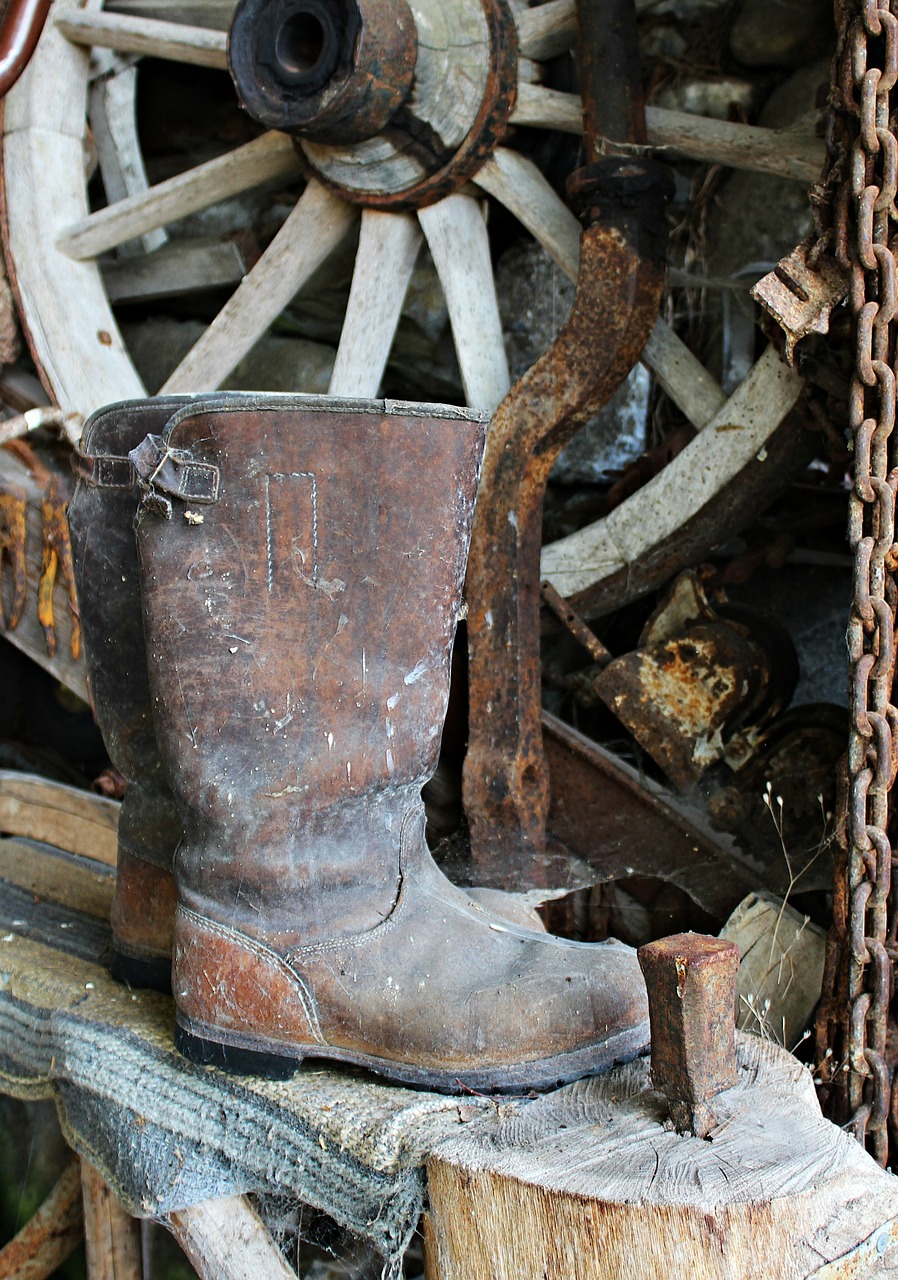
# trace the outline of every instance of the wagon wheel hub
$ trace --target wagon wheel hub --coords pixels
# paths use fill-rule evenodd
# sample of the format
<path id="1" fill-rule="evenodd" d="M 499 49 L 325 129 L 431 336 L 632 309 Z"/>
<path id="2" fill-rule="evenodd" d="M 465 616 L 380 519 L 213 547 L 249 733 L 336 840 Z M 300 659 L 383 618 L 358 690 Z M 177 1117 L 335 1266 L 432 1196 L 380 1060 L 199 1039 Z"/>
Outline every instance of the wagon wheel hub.
<path id="1" fill-rule="evenodd" d="M 453 0 L 451 14 L 444 0 L 250 0 L 240 0 L 232 23 L 228 48 L 230 70 L 243 106 L 259 123 L 291 133 L 312 169 L 325 184 L 349 201 L 383 209 L 405 209 L 426 206 L 458 189 L 476 173 L 501 139 L 514 106 L 518 68 L 516 26 L 507 0 Z"/>

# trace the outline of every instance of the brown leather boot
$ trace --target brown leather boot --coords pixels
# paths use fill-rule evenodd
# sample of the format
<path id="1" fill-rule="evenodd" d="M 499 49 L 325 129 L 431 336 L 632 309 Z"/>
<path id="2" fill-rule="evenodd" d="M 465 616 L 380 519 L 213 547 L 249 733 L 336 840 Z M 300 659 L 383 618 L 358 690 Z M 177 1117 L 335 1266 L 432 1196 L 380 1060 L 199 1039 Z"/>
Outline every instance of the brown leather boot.
<path id="1" fill-rule="evenodd" d="M 132 985 L 169 991 L 176 897 L 172 860 L 181 835 L 180 817 L 165 777 L 152 722 L 133 525 L 137 494 L 129 453 L 148 435 L 161 433 L 172 414 L 191 400 L 183 396 L 126 402 L 101 409 L 88 420 L 73 466 L 80 480 L 68 512 L 79 595 L 89 679 L 96 716 L 110 759 L 128 784 L 120 815 L 117 878 L 111 913 L 112 939 L 110 966 L 113 975 Z M 540 917 L 513 894 L 477 888 L 471 894 L 501 916 L 541 930 Z"/>
<path id="2" fill-rule="evenodd" d="M 182 811 L 185 835 L 176 860 L 178 895 L 173 976 L 179 1046 L 190 1058 L 268 1074 L 289 1074 L 305 1056 L 353 1062 L 401 1082 L 446 1090 L 531 1088 L 582 1076 L 638 1052 L 648 1041 L 647 1006 L 635 953 L 618 943 L 581 945 L 515 926 L 451 885 L 437 869 L 424 845 L 421 788 L 435 767 L 448 690 L 448 660 L 460 597 L 484 427 L 477 414 L 396 403 L 234 396 L 186 406 L 170 422 L 161 448 L 149 442 L 131 455 L 146 485 L 137 539 L 157 734 Z"/>
<path id="3" fill-rule="evenodd" d="M 150 433 L 157 433 L 188 398 L 173 397 L 122 403 L 105 408 L 88 419 L 73 465 L 79 480 L 68 512 L 89 682 L 96 717 L 110 759 L 128 783 L 119 819 L 117 876 L 112 908 L 112 973 L 133 985 L 170 990 L 171 952 L 176 896 L 171 864 L 181 833 L 180 819 L 161 764 L 152 720 L 133 529 L 136 495 L 133 470 L 127 454 Z"/>

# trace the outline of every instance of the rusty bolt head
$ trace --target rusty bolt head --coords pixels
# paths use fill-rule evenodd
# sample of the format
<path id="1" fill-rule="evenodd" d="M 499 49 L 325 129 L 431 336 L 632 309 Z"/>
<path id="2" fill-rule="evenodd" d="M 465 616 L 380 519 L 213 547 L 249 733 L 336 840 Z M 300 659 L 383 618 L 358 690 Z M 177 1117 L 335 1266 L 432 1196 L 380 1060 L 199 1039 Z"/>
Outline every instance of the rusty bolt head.
<path id="1" fill-rule="evenodd" d="M 676 1131 L 705 1138 L 714 1124 L 713 1108 L 709 1104 L 716 1094 L 735 1085 L 737 1078 L 735 1050 L 735 990 L 741 955 L 737 944 L 714 937 L 688 933 L 664 938 L 641 947 L 637 953 L 648 991 L 651 1032 L 651 1060 L 654 1086 L 667 1097 Z"/>

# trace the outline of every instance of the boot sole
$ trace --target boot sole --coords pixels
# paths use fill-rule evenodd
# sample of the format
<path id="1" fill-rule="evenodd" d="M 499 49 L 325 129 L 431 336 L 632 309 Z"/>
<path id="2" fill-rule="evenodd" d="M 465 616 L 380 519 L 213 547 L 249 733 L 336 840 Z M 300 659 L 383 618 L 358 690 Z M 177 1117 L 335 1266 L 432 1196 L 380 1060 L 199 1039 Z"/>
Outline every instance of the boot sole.
<path id="1" fill-rule="evenodd" d="M 109 956 L 108 967 L 112 977 L 130 987 L 154 990 L 168 995 L 172 994 L 170 957 L 147 959 L 142 959 L 126 954 L 112 946 Z"/>
<path id="2" fill-rule="evenodd" d="M 231 1074 L 253 1075 L 272 1080 L 286 1080 L 293 1075 L 305 1058 L 339 1062 L 362 1068 L 398 1084 L 454 1095 L 477 1093 L 514 1093 L 553 1089 L 587 1076 L 598 1074 L 636 1058 L 649 1047 L 649 1022 L 615 1036 L 602 1044 L 531 1062 L 456 1072 L 390 1061 L 375 1056 L 328 1045 L 294 1046 L 268 1041 L 244 1033 L 223 1031 L 176 1014 L 175 1045 L 182 1056 L 199 1065 L 218 1067 Z M 281 1052 L 258 1046 L 275 1044 Z"/>

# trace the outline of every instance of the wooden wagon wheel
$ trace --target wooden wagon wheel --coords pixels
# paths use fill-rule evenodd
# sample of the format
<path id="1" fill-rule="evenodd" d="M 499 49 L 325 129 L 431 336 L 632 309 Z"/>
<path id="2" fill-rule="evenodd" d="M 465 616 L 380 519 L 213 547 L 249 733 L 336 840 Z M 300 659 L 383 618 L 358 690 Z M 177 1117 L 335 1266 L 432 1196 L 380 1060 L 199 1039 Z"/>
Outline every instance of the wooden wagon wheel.
<path id="1" fill-rule="evenodd" d="M 119 332 L 97 259 L 122 245 L 156 251 L 165 224 L 269 180 L 299 178 L 300 161 L 289 138 L 276 131 L 147 190 L 134 123 L 134 57 L 104 62 L 102 77 L 91 80 L 89 50 L 152 55 L 190 64 L 225 67 L 225 33 L 106 11 L 101 0 L 58 0 L 31 65 L 5 103 L 3 127 L 3 234 L 24 326 L 45 385 L 62 407 L 79 412 L 145 392 Z M 331 389 L 340 394 L 376 395 L 423 230 L 444 288 L 467 401 L 493 409 L 510 383 L 490 265 L 488 231 L 469 187 L 414 213 L 361 208 L 340 198 L 340 187 L 401 188 L 409 185 L 409 161 L 376 137 L 342 147 L 304 142 L 307 160 L 316 172 L 281 231 L 161 390 L 211 390 L 220 384 L 360 216 L 360 247 Z M 507 52 L 502 68 L 489 65 L 513 16 L 503 5 L 457 0 L 450 6 L 417 0 L 411 9 L 433 48 L 419 57 L 417 94 L 431 99 L 421 114 L 449 148 L 465 149 L 498 68 L 514 101 L 510 123 L 576 131 L 580 101 L 539 85 L 539 61 L 570 46 L 574 40 L 573 0 L 552 0 L 541 8 L 515 11 L 518 58 Z M 464 162 L 473 184 L 511 210 L 569 275 L 576 276 L 578 224 L 533 162 L 508 147 L 484 145 Z M 650 109 L 649 141 L 694 156 L 811 178 L 817 170 L 817 141 Z M 695 425 L 705 426 L 725 400 L 713 380 L 665 326 L 659 323 L 643 358 Z M 89 212 L 85 182 L 85 144 L 90 113 L 110 207 Z M 490 125 L 501 132 L 503 105 L 492 103 Z M 399 194 L 390 208 L 411 203 Z"/>

